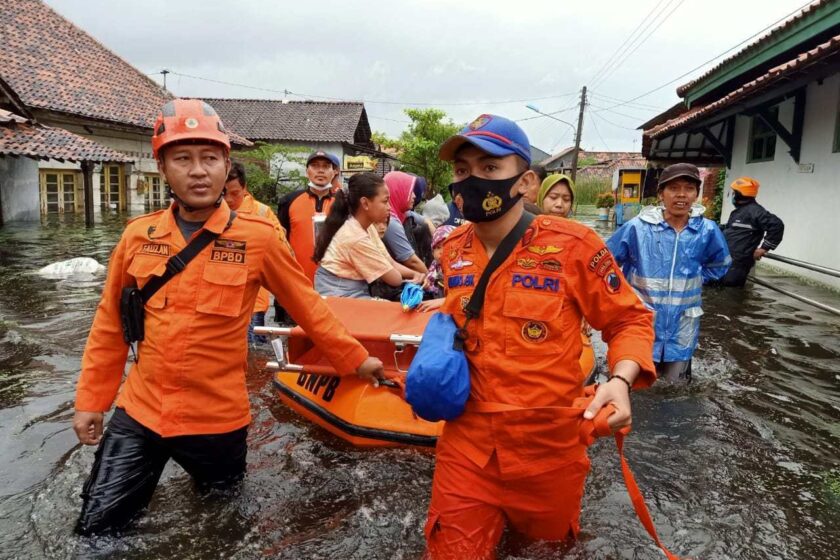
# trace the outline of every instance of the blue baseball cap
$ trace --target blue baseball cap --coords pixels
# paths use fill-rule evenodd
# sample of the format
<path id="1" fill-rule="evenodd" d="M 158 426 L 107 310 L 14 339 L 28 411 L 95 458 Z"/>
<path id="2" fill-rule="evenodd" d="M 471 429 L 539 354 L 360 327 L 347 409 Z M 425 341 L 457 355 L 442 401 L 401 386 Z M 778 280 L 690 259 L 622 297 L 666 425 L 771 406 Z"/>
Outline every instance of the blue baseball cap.
<path id="1" fill-rule="evenodd" d="M 530 143 L 526 134 L 516 123 L 506 118 L 489 114 L 482 114 L 456 134 L 448 139 L 442 145 L 438 154 L 441 160 L 452 161 L 457 150 L 462 147 L 465 143 L 469 143 L 481 150 L 495 156 L 501 157 L 513 154 L 519 156 L 531 165 Z"/>
<path id="2" fill-rule="evenodd" d="M 319 158 L 328 160 L 333 166 L 339 169 L 341 167 L 339 158 L 335 155 L 328 152 L 318 150 L 312 153 L 308 157 L 306 163 L 307 167 L 312 161 Z"/>

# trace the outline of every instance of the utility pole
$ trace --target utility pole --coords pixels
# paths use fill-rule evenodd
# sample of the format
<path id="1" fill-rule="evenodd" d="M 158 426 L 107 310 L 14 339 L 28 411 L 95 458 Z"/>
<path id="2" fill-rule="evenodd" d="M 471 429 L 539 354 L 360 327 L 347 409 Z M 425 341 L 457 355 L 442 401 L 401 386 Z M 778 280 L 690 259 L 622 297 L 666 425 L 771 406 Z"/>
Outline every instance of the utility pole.
<path id="1" fill-rule="evenodd" d="M 163 89 L 166 90 L 167 88 L 167 75 L 171 72 L 166 69 L 165 69 L 160 72 L 163 76 Z"/>
<path id="2" fill-rule="evenodd" d="M 581 138 L 583 122 L 584 112 L 586 104 L 586 97 L 587 87 L 583 86 L 581 94 L 578 123 L 576 132 L 575 145 L 572 162 L 571 175 L 572 180 L 576 182 L 576 176 L 578 165 Z"/>

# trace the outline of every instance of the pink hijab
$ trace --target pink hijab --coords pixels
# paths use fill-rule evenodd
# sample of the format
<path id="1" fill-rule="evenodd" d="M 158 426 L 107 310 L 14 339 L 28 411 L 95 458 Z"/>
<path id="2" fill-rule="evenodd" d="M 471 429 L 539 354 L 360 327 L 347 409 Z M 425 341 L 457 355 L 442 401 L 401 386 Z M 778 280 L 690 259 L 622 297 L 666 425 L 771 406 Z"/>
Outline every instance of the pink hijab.
<path id="1" fill-rule="evenodd" d="M 406 214 L 410 207 L 409 203 L 416 177 L 404 172 L 396 171 L 387 173 L 384 177 L 384 181 L 388 189 L 390 197 L 390 209 L 391 215 L 398 219 L 401 225 L 405 220 Z"/>

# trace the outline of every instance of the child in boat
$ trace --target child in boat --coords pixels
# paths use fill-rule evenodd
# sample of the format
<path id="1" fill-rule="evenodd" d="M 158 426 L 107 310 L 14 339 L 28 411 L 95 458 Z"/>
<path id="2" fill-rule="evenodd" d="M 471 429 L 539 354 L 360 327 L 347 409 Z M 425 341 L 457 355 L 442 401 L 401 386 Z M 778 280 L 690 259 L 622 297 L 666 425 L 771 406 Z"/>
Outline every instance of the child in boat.
<path id="1" fill-rule="evenodd" d="M 394 261 L 388 254 L 380 238 L 375 224 L 385 222 L 390 212 L 388 188 L 380 177 L 372 173 L 361 173 L 350 177 L 346 191 L 342 189 L 336 192 L 334 201 L 317 241 L 313 259 L 319 264 L 315 276 L 315 288 L 321 295 L 360 298 L 371 298 L 368 284 L 380 279 L 390 286 L 400 286 L 404 279 L 422 282 L 425 275 L 414 271 Z"/>
<path id="2" fill-rule="evenodd" d="M 429 272 L 426 277 L 426 281 L 424 285 L 424 290 L 431 296 L 430 299 L 444 298 L 444 287 L 442 270 L 440 266 L 440 259 L 444 242 L 455 228 L 454 226 L 441 226 L 436 229 L 432 238 L 432 250 L 434 258 L 429 268 Z"/>
<path id="3" fill-rule="evenodd" d="M 537 194 L 537 205 L 543 214 L 547 214 L 567 218 L 571 214 L 574 203 L 574 196 L 573 183 L 572 179 L 563 174 L 552 174 L 544 179 Z"/>

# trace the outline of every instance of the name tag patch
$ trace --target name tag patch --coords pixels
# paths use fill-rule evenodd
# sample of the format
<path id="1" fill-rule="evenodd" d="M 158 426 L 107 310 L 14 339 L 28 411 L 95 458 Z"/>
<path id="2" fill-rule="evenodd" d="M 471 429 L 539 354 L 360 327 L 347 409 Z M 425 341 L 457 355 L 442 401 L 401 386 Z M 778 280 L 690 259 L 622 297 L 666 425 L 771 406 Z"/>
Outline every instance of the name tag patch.
<path id="1" fill-rule="evenodd" d="M 166 244 L 150 243 L 144 243 L 141 248 L 140 253 L 168 257 L 170 254 L 170 246 Z"/>
<path id="2" fill-rule="evenodd" d="M 474 286 L 475 282 L 475 278 L 473 274 L 467 274 L 465 275 L 453 275 L 448 278 L 448 288 L 470 287 Z"/>

